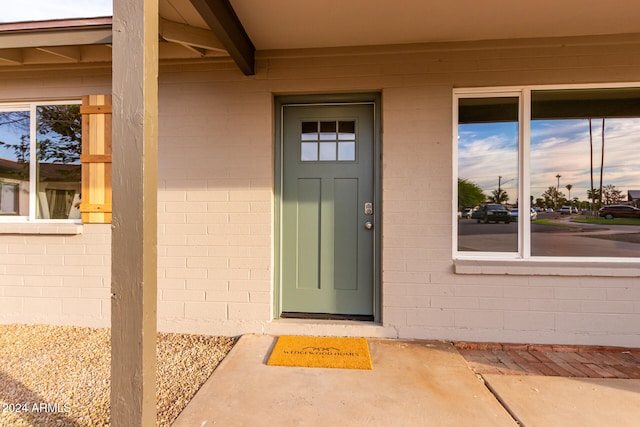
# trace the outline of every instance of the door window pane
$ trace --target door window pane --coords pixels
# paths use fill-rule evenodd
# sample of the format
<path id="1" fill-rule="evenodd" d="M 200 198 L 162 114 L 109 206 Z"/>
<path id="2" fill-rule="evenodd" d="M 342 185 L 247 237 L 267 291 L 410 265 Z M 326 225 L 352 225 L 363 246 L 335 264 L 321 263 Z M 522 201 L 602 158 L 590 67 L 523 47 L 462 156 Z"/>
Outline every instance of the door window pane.
<path id="1" fill-rule="evenodd" d="M 301 161 L 318 161 L 318 143 L 314 142 L 312 143 L 306 142 L 301 143 Z"/>
<path id="2" fill-rule="evenodd" d="M 336 141 L 336 121 L 321 121 L 320 124 L 320 140 L 327 140 Z"/>
<path id="3" fill-rule="evenodd" d="M 336 161 L 336 142 L 320 142 L 320 155 L 319 159 L 322 161 Z"/>
<path id="4" fill-rule="evenodd" d="M 302 122 L 302 141 L 318 141 L 318 123 L 314 121 L 315 122 Z"/>
<path id="5" fill-rule="evenodd" d="M 342 141 L 348 141 L 355 140 L 355 121 L 340 121 L 338 125 L 338 139 Z"/>
<path id="6" fill-rule="evenodd" d="M 301 161 L 356 161 L 356 144 L 355 121 L 334 121 L 308 121 L 302 122 L 301 131 Z"/>
<path id="7" fill-rule="evenodd" d="M 486 252 L 518 252 L 517 215 L 518 196 L 519 104 L 519 97 L 498 97 L 496 98 L 459 98 L 458 111 L 458 206 L 459 218 L 457 247 L 459 251 Z"/>
<path id="8" fill-rule="evenodd" d="M 338 142 L 338 160 L 343 161 L 355 161 L 355 142 Z"/>

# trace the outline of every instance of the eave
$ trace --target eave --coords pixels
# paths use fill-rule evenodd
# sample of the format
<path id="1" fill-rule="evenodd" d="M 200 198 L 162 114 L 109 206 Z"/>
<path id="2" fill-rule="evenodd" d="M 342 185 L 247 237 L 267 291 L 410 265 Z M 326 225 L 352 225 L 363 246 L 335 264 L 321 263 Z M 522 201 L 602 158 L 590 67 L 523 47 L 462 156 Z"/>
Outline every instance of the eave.
<path id="1" fill-rule="evenodd" d="M 82 19 L 42 21 L 0 24 L 0 49 L 27 48 L 37 48 L 45 46 L 49 47 L 103 44 L 110 44 L 112 40 L 112 17 L 107 17 Z"/>
<path id="2" fill-rule="evenodd" d="M 32 66 L 62 64 L 95 63 L 110 63 L 112 58 L 112 17 L 69 20 L 38 21 L 6 24 L 0 24 L 0 66 Z M 161 60 L 183 60 L 228 57 L 227 49 L 211 30 L 172 21 L 159 17 L 159 55 Z"/>

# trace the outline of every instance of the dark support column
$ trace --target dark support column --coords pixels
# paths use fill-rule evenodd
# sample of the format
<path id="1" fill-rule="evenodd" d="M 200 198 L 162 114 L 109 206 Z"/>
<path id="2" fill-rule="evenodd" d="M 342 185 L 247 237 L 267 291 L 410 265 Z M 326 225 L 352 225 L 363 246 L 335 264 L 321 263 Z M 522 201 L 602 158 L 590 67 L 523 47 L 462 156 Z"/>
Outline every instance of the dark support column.
<path id="1" fill-rule="evenodd" d="M 155 381 L 156 377 L 157 265 L 157 156 L 158 66 L 158 0 L 114 0 L 113 39 L 113 190 L 111 314 L 112 336 L 111 397 L 111 426 L 138 427 L 156 425 L 156 400 Z"/>

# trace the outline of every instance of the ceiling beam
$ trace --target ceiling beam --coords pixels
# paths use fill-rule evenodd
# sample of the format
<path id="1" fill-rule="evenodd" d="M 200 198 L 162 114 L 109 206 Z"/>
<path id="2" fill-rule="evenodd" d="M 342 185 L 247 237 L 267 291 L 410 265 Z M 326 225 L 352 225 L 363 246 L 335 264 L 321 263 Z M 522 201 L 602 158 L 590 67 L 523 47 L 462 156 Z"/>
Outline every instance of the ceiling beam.
<path id="1" fill-rule="evenodd" d="M 81 62 L 81 50 L 79 46 L 63 46 L 61 47 L 47 47 L 37 48 L 37 50 L 65 59 L 77 62 Z"/>
<path id="2" fill-rule="evenodd" d="M 202 57 L 206 56 L 207 52 L 207 50 L 202 48 L 197 47 L 187 44 L 179 44 L 182 46 L 186 49 Z"/>
<path id="3" fill-rule="evenodd" d="M 238 66 L 245 75 L 255 75 L 255 48 L 253 44 L 228 0 L 190 0 L 193 5 L 216 36 L 220 40 L 227 51 Z"/>
<path id="4" fill-rule="evenodd" d="M 23 63 L 23 54 L 21 49 L 0 49 L 0 61 L 5 61 L 13 65 L 18 65 Z"/>
<path id="5" fill-rule="evenodd" d="M 182 45 L 190 49 L 195 48 L 223 52 L 227 52 L 225 47 L 215 35 L 212 31 L 175 22 L 160 18 L 160 35 L 164 40 Z M 204 54 L 201 50 L 198 50 L 199 53 Z"/>

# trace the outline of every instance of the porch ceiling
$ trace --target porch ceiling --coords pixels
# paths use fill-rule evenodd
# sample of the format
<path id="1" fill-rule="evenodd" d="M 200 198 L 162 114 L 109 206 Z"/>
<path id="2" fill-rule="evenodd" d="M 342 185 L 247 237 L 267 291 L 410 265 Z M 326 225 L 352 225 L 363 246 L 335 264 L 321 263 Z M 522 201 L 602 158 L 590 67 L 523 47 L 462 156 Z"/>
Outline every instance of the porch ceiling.
<path id="1" fill-rule="evenodd" d="M 407 0 L 397 1 L 379 0 L 231 0 L 230 1 L 257 50 L 400 44 L 411 43 L 549 37 L 631 33 L 640 32 L 640 3 L 636 0 L 519 0 L 457 0 L 441 1 Z M 190 0 L 165 0 L 181 6 Z"/>
<path id="2" fill-rule="evenodd" d="M 247 45 L 259 50 L 272 50 L 442 42 L 561 37 L 640 33 L 640 24 L 636 18 L 640 13 L 640 3 L 636 0 L 612 0 L 605 2 L 598 0 L 482 0 L 457 0 L 443 1 L 403 0 L 399 2 L 384 0 L 160 0 L 160 13 L 163 18 L 197 28 L 210 29 L 225 42 L 231 55 L 245 74 L 252 74 L 253 53 L 238 55 L 234 50 L 249 52 Z M 231 5 L 240 22 L 234 29 L 241 33 L 247 32 L 249 39 L 236 36 L 229 45 L 226 31 L 220 31 L 220 13 L 214 10 L 226 7 L 228 1 Z M 218 15 L 213 21 L 209 15 Z"/>
<path id="3" fill-rule="evenodd" d="M 640 32 L 640 3 L 636 0 L 610 0 L 606 2 L 599 0 L 451 0 L 447 1 L 405 0 L 398 2 L 384 0 L 229 0 L 255 47 L 259 50 L 381 45 L 457 41 L 493 40 L 519 38 L 534 38 L 635 33 Z M 209 28 L 190 0 L 160 0 L 160 13 L 163 18 L 201 28 Z"/>

